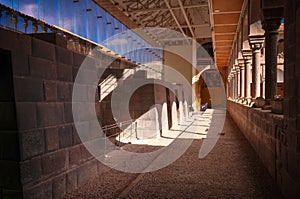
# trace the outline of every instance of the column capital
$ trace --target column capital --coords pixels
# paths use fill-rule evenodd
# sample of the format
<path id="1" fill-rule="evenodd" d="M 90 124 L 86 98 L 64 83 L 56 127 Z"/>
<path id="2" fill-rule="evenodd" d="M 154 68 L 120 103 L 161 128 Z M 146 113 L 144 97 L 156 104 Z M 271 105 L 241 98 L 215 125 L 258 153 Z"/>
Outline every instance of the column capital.
<path id="1" fill-rule="evenodd" d="M 267 19 L 264 19 L 262 23 L 263 27 L 263 29 L 267 32 L 265 33 L 269 33 L 278 34 L 278 30 L 281 24 L 281 18 L 271 18 Z"/>
<path id="2" fill-rule="evenodd" d="M 242 50 L 242 55 L 245 62 L 251 62 L 252 58 L 252 50 L 248 49 L 250 50 Z"/>
<path id="3" fill-rule="evenodd" d="M 239 58 L 238 61 L 238 65 L 240 69 L 240 70 L 244 70 L 245 66 L 245 62 L 243 58 Z"/>
<path id="4" fill-rule="evenodd" d="M 280 4 L 278 0 L 277 0 L 278 5 L 276 6 L 263 6 L 263 12 L 262 28 L 266 31 L 267 35 L 268 33 L 278 34 L 278 28 L 280 27 L 282 18 L 284 17 L 284 5 L 283 0 L 279 0 L 281 1 Z M 265 0 L 265 4 L 267 4 L 267 1 Z"/>
<path id="5" fill-rule="evenodd" d="M 262 47 L 263 49 L 264 39 L 265 39 L 264 35 L 250 35 L 249 38 L 249 43 L 252 50 L 253 51 L 260 51 L 261 49 Z"/>

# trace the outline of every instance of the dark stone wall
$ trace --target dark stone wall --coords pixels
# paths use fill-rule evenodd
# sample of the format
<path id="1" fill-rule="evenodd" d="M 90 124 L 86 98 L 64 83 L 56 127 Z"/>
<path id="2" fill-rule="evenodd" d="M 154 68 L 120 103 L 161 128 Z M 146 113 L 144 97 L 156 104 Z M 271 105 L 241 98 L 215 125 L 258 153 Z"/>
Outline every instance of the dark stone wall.
<path id="1" fill-rule="evenodd" d="M 252 108 L 236 102 L 228 100 L 227 107 L 229 112 L 231 116 L 245 136 L 257 153 L 261 159 L 271 175 L 278 183 L 281 181 L 282 175 L 280 172 L 281 167 L 285 164 L 287 148 L 286 145 L 286 138 L 284 134 L 285 127 L 283 115 L 272 114 L 270 110 L 261 110 L 261 108 Z"/>
<path id="2" fill-rule="evenodd" d="M 286 133 L 287 137 L 287 153 L 286 166 L 282 168 L 282 175 L 284 176 L 282 180 L 282 189 L 285 195 L 289 198 L 300 198 L 300 55 L 300 6 L 300 1 L 296 0 L 291 0 L 287 1 L 284 1 L 285 5 L 284 15 L 285 23 L 285 30 L 284 34 L 285 40 L 284 45 L 285 66 L 284 70 L 285 86 L 284 97 L 285 95 L 284 104 L 284 111 L 285 123 L 287 127 Z"/>
<path id="3" fill-rule="evenodd" d="M 22 188 L 20 179 L 19 160 L 20 162 L 19 144 L 19 140 L 17 124 L 15 103 L 14 98 L 13 78 L 12 69 L 11 55 L 10 51 L 0 49 L 0 58 L 1 62 L 0 67 L 0 129 L 0 198 L 18 198 L 22 197 Z"/>
<path id="4" fill-rule="evenodd" d="M 0 165 L 1 169 L 0 180 L 0 197 L 25 198 L 48 199 L 62 198 L 65 194 L 86 183 L 100 172 L 103 167 L 85 148 L 76 131 L 73 120 L 72 111 L 72 89 L 78 69 L 86 56 L 74 52 L 67 49 L 66 42 L 51 35 L 23 35 L 0 28 L 1 83 L 0 102 Z M 131 67 L 130 64 L 117 60 L 112 63 L 112 67 Z M 96 103 L 99 100 L 96 91 L 88 91 L 82 97 L 86 100 L 88 95 L 95 95 Z M 101 121 L 100 102 L 96 104 L 97 116 Z M 89 126 L 92 132 L 92 123 L 88 117 L 82 123 Z M 104 64 L 112 59 L 107 55 L 103 55 L 103 61 L 99 64 Z M 89 58 L 92 64 L 94 58 Z M 53 44 L 59 41 L 59 45 Z M 88 86 L 82 84 L 82 88 Z"/>

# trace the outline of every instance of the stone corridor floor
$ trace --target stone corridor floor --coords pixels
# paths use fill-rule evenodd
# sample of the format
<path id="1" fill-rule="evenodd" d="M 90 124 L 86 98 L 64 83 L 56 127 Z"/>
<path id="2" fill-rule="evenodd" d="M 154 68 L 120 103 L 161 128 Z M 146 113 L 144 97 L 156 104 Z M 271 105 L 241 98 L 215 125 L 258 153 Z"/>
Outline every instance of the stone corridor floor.
<path id="1" fill-rule="evenodd" d="M 263 165 L 261 161 L 229 115 L 227 113 L 224 127 L 220 137 L 216 145 L 210 153 L 203 159 L 198 158 L 199 149 L 204 139 L 195 139 L 185 153 L 176 161 L 164 168 L 156 171 L 142 174 L 136 174 L 126 173 L 109 168 L 103 165 L 101 169 L 101 174 L 97 176 L 84 186 L 65 196 L 65 199 L 73 199 L 82 198 L 86 199 L 111 198 L 282 198 L 281 194 L 279 190 Z M 158 146 L 140 145 L 127 144 L 123 150 L 143 152 L 158 149 Z"/>

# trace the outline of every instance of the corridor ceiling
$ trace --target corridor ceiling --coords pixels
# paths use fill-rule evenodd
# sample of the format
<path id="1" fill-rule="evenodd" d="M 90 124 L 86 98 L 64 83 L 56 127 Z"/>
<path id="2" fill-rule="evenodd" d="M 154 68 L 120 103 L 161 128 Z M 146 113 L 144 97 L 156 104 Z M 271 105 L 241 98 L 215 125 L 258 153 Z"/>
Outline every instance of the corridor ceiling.
<path id="1" fill-rule="evenodd" d="M 93 0 L 99 5 L 120 21 L 126 26 L 131 29 L 154 27 L 168 28 L 177 31 L 195 39 L 200 42 L 206 39 L 213 41 L 215 61 L 218 67 L 225 67 L 228 65 L 228 61 L 231 51 L 233 42 L 237 28 L 243 3 L 243 0 L 161 0 Z M 174 42 L 175 35 L 166 34 L 163 29 L 162 31 L 148 32 L 148 33 L 154 41 L 164 44 L 170 45 L 170 42 Z M 186 40 L 182 40 L 183 44 Z"/>

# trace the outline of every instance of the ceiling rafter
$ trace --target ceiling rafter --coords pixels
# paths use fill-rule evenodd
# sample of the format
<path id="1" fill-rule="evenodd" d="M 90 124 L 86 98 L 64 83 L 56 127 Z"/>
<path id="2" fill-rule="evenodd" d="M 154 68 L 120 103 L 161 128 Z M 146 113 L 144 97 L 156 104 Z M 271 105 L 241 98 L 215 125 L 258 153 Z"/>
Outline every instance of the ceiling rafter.
<path id="1" fill-rule="evenodd" d="M 171 8 L 170 4 L 169 4 L 168 0 L 164 0 L 166 5 L 167 5 L 167 6 L 169 10 L 169 11 L 173 17 L 178 27 L 182 33 L 184 36 L 185 34 L 185 33 L 181 26 L 180 25 L 180 24 L 176 16 Z"/>
<path id="2" fill-rule="evenodd" d="M 178 0 L 178 2 L 181 8 L 182 13 L 185 19 L 188 26 L 190 32 L 193 38 L 195 38 L 194 30 L 193 30 L 191 26 L 190 19 L 188 17 L 184 7 L 183 6 L 182 1 L 180 0 Z"/>
<path id="3" fill-rule="evenodd" d="M 132 13 L 149 12 L 158 11 L 169 10 L 168 6 L 164 7 L 155 8 L 143 9 L 135 9 L 127 10 L 127 12 Z M 183 7 L 186 9 L 194 8 L 207 7 L 207 4 L 192 4 L 190 5 L 184 5 Z M 180 6 L 172 7 L 170 5 L 170 9 L 173 10 L 180 10 L 181 8 Z"/>

